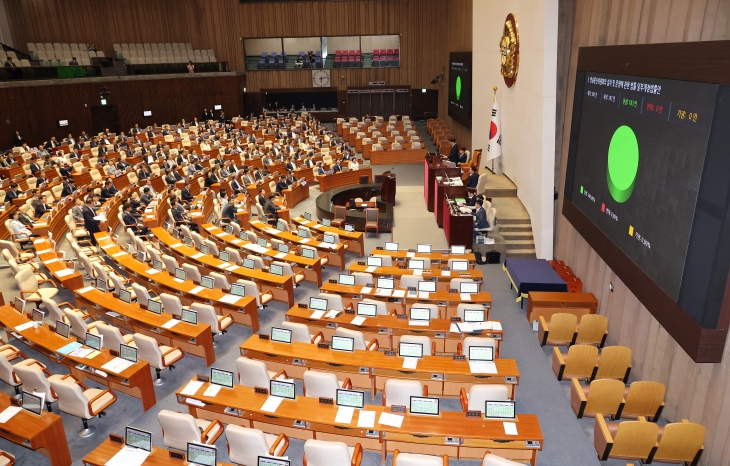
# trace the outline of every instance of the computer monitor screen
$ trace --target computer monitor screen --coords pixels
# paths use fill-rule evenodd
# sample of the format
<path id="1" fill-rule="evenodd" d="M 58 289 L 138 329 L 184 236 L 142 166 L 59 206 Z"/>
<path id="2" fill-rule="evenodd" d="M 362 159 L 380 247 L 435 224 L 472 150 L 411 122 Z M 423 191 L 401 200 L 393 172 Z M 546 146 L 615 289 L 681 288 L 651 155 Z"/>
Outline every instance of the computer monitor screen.
<path id="1" fill-rule="evenodd" d="M 408 268 L 412 270 L 423 270 L 424 268 L 424 261 L 419 259 L 412 259 L 408 261 Z"/>
<path id="2" fill-rule="evenodd" d="M 451 261 L 451 270 L 454 271 L 467 271 L 468 269 L 468 261 L 464 260 L 454 260 L 456 261 Z"/>
<path id="3" fill-rule="evenodd" d="M 485 401 L 485 418 L 490 419 L 515 419 L 515 401 Z"/>
<path id="4" fill-rule="evenodd" d="M 220 110 L 222 109 L 222 105 L 214 105 L 214 110 Z"/>
<path id="5" fill-rule="evenodd" d="M 439 398 L 426 397 L 410 396 L 410 410 L 411 414 L 415 414 L 430 415 L 439 416 Z"/>
<path id="6" fill-rule="evenodd" d="M 355 230 L 355 228 L 353 224 L 346 224 L 348 223 L 344 224 L 344 228 L 346 232 L 354 232 Z"/>
<path id="7" fill-rule="evenodd" d="M 485 322 L 485 313 L 484 309 L 478 309 L 464 309 L 464 322 Z"/>
<path id="8" fill-rule="evenodd" d="M 96 279 L 95 280 L 95 286 L 99 291 L 106 292 L 107 290 L 107 285 L 106 280 L 98 278 Z"/>
<path id="9" fill-rule="evenodd" d="M 363 303 L 361 302 L 357 304 L 357 314 L 364 316 L 369 316 L 373 317 L 377 315 L 377 305 L 372 303 Z"/>
<path id="10" fill-rule="evenodd" d="M 197 325 L 198 321 L 198 318 L 197 311 L 185 309 L 182 309 L 181 316 L 181 320 L 184 322 L 189 323 L 195 325 Z"/>
<path id="11" fill-rule="evenodd" d="M 152 116 L 152 111 L 146 110 L 144 110 L 143 113 L 143 117 L 148 117 Z"/>
<path id="12" fill-rule="evenodd" d="M 259 456 L 257 460 L 257 466 L 291 466 L 291 462 L 287 459 L 275 458 Z"/>
<path id="13" fill-rule="evenodd" d="M 163 269 L 163 262 L 160 260 L 155 260 L 157 259 L 153 260 L 153 267 L 155 270 L 162 271 Z"/>
<path id="14" fill-rule="evenodd" d="M 332 337 L 331 349 L 341 351 L 354 352 L 354 338 L 337 336 L 336 335 Z"/>
<path id="15" fill-rule="evenodd" d="M 276 264 L 271 264 L 269 268 L 270 273 L 274 274 L 275 275 L 282 276 L 284 275 L 284 271 L 283 266 Z"/>
<path id="16" fill-rule="evenodd" d="M 149 300 L 147 306 L 148 311 L 152 312 L 159 315 L 162 314 L 162 307 L 161 302 L 152 300 Z"/>
<path id="17" fill-rule="evenodd" d="M 56 321 L 56 333 L 61 336 L 65 338 L 69 337 L 70 326 L 69 325 L 65 323 L 60 321 Z"/>
<path id="18" fill-rule="evenodd" d="M 410 357 L 423 358 L 423 345 L 419 343 L 411 343 L 399 342 L 399 355 L 403 357 Z"/>
<path id="19" fill-rule="evenodd" d="M 200 252 L 203 254 L 209 254 L 209 246 L 205 244 L 201 244 L 200 248 Z"/>
<path id="20" fill-rule="evenodd" d="M 236 296 L 245 296 L 245 286 L 241 284 L 231 284 L 231 294 L 235 295 Z"/>
<path id="21" fill-rule="evenodd" d="M 328 307 L 328 300 L 323 298 L 311 297 L 310 296 L 309 307 L 312 309 L 326 311 Z"/>
<path id="22" fill-rule="evenodd" d="M 24 391 L 22 393 L 22 408 L 32 413 L 40 416 L 42 414 L 43 404 L 43 397 Z"/>
<path id="23" fill-rule="evenodd" d="M 120 347 L 120 357 L 125 360 L 135 363 L 137 363 L 138 359 L 138 352 L 137 348 L 129 345 L 121 344 Z"/>
<path id="24" fill-rule="evenodd" d="M 378 277 L 376 282 L 377 288 L 384 289 L 394 289 L 394 279 L 392 278 L 382 277 Z"/>
<path id="25" fill-rule="evenodd" d="M 128 304 L 132 303 L 131 302 L 131 292 L 127 290 L 120 290 L 119 295 L 119 299 L 124 302 Z"/>
<path id="26" fill-rule="evenodd" d="M 335 244 L 336 240 L 336 238 L 334 235 L 328 234 L 324 234 L 323 237 L 324 242 L 330 244 Z"/>
<path id="27" fill-rule="evenodd" d="M 245 258 L 247 259 L 243 259 L 242 264 L 244 268 L 253 269 L 255 268 L 255 263 L 253 259 Z"/>
<path id="28" fill-rule="evenodd" d="M 127 426 L 125 434 L 125 441 L 126 445 L 151 452 L 152 445 L 151 440 L 152 434 L 149 432 L 141 430 Z"/>
<path id="29" fill-rule="evenodd" d="M 230 258 L 230 254 L 229 253 L 225 251 L 221 251 L 219 254 L 219 259 L 224 262 L 228 262 Z"/>
<path id="30" fill-rule="evenodd" d="M 38 309 L 33 309 L 32 314 L 32 320 L 41 324 L 42 325 L 44 321 L 44 312 Z"/>
<path id="31" fill-rule="evenodd" d="M 217 449 L 213 446 L 208 446 L 189 442 L 187 446 L 187 462 L 202 466 L 217 466 Z"/>
<path id="32" fill-rule="evenodd" d="M 410 320 L 429 321 L 431 312 L 429 308 L 415 307 L 416 306 L 410 308 L 409 316 Z"/>
<path id="33" fill-rule="evenodd" d="M 307 230 L 303 228 L 298 228 L 297 232 L 299 237 L 305 238 L 308 237 L 308 230 Z"/>
<path id="34" fill-rule="evenodd" d="M 233 388 L 234 378 L 234 374 L 233 372 L 220 369 L 216 368 L 211 368 L 210 383 L 214 384 L 229 388 Z"/>
<path id="35" fill-rule="evenodd" d="M 286 343 L 292 343 L 292 331 L 288 329 L 279 328 L 275 327 L 272 327 L 270 337 L 272 341 Z"/>
<path id="36" fill-rule="evenodd" d="M 277 248 L 278 251 L 282 253 L 288 254 L 290 249 L 289 246 L 283 243 L 280 243 Z"/>
<path id="37" fill-rule="evenodd" d="M 433 281 L 419 281 L 418 284 L 418 291 L 421 292 L 436 292 L 436 288 L 437 282 Z"/>
<path id="38" fill-rule="evenodd" d="M 429 244 L 418 244 L 417 247 L 417 252 L 420 253 L 430 254 L 431 252 L 431 245 Z"/>
<path id="39" fill-rule="evenodd" d="M 193 246 L 193 242 L 191 237 L 185 237 L 184 242 L 185 245 L 189 247 L 191 247 Z"/>
<path id="40" fill-rule="evenodd" d="M 460 285 L 460 293 L 469 294 L 474 294 L 479 293 L 479 283 L 475 282 L 461 282 Z"/>
<path id="41" fill-rule="evenodd" d="M 366 260 L 367 266 L 381 267 L 382 265 L 382 257 L 374 256 L 368 256 Z"/>
<path id="42" fill-rule="evenodd" d="M 315 255 L 315 250 L 310 248 L 302 248 L 302 257 L 310 259 L 314 259 Z"/>
<path id="43" fill-rule="evenodd" d="M 494 348 L 491 346 L 470 346 L 469 349 L 468 359 L 476 361 L 494 361 Z"/>
<path id="44" fill-rule="evenodd" d="M 286 229 L 286 224 L 280 221 L 281 222 L 277 222 L 276 226 L 277 230 L 281 231 L 285 231 Z"/>
<path id="45" fill-rule="evenodd" d="M 233 227 L 229 225 L 225 225 L 223 229 L 227 234 L 233 234 Z"/>
<path id="46" fill-rule="evenodd" d="M 85 339 L 85 345 L 95 350 L 100 351 L 102 343 L 102 338 L 100 335 L 96 335 L 89 332 L 87 332 Z"/>
<path id="47" fill-rule="evenodd" d="M 451 251 L 449 252 L 453 255 L 461 255 L 465 254 L 466 250 L 466 247 L 462 245 L 463 246 L 451 246 Z"/>
<path id="48" fill-rule="evenodd" d="M 330 227 L 331 225 L 331 220 L 329 219 L 322 219 L 322 224 L 327 227 Z"/>
<path id="49" fill-rule="evenodd" d="M 304 217 L 307 221 L 311 221 L 312 218 L 311 213 L 307 212 L 304 212 Z"/>
<path id="50" fill-rule="evenodd" d="M 213 277 L 205 276 L 206 277 L 201 277 L 201 286 L 202 286 L 208 289 L 212 289 L 214 288 L 215 280 Z"/>
<path id="51" fill-rule="evenodd" d="M 146 260 L 146 254 L 144 251 L 140 251 L 136 253 L 136 257 L 137 261 L 141 262 L 145 262 Z"/>
<path id="52" fill-rule="evenodd" d="M 266 248 L 267 246 L 267 242 L 265 238 L 257 238 L 257 245 L 261 247 Z"/>
<path id="53" fill-rule="evenodd" d="M 239 234 L 239 238 L 246 241 L 248 240 L 248 236 L 246 232 L 245 231 L 241 231 Z"/>
<path id="54" fill-rule="evenodd" d="M 184 269 L 180 268 L 175 268 L 175 278 L 179 280 L 186 280 L 186 272 Z"/>
<path id="55" fill-rule="evenodd" d="M 384 249 L 387 251 L 398 251 L 399 247 L 399 243 L 390 242 L 386 242 L 385 245 Z"/>
<path id="56" fill-rule="evenodd" d="M 25 301 L 21 299 L 16 297 L 14 301 L 14 305 L 13 306 L 17 312 L 21 313 L 21 315 L 24 311 Z"/>
<path id="57" fill-rule="evenodd" d="M 342 285 L 349 285 L 351 286 L 355 284 L 355 278 L 353 275 L 343 274 L 339 274 L 338 283 Z"/>
<path id="58" fill-rule="evenodd" d="M 295 399 L 295 386 L 294 382 L 287 382 L 275 380 L 270 380 L 270 395 L 282 398 Z"/>
<path id="59" fill-rule="evenodd" d="M 336 389 L 336 402 L 337 406 L 343 406 L 356 408 L 361 409 L 364 407 L 364 392 L 360 391 L 340 389 Z"/>

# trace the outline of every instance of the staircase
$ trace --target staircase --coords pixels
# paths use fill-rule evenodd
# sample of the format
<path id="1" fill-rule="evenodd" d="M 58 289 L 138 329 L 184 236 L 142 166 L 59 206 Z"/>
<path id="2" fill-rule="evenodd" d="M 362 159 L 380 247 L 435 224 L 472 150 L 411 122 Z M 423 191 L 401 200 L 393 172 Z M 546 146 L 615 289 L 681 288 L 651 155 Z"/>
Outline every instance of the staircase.
<path id="1" fill-rule="evenodd" d="M 492 198 L 493 205 L 497 210 L 497 215 L 499 227 L 499 235 L 503 238 L 506 249 L 506 258 L 536 258 L 536 254 L 530 217 L 526 210 L 517 196 L 517 189 L 511 181 L 504 175 L 489 175 L 485 190 L 485 197 Z"/>

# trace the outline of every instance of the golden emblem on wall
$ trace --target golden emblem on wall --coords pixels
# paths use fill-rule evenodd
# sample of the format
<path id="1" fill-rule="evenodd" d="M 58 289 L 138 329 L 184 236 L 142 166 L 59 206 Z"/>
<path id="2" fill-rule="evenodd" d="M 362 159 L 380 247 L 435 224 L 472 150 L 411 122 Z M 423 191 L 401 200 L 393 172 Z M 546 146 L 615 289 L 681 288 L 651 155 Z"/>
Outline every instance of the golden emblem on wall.
<path id="1" fill-rule="evenodd" d="M 504 25 L 503 33 L 500 42 L 501 66 L 501 74 L 503 75 L 505 83 L 510 89 L 516 81 L 519 65 L 519 35 L 517 22 L 514 15 L 511 13 L 507 15 Z"/>

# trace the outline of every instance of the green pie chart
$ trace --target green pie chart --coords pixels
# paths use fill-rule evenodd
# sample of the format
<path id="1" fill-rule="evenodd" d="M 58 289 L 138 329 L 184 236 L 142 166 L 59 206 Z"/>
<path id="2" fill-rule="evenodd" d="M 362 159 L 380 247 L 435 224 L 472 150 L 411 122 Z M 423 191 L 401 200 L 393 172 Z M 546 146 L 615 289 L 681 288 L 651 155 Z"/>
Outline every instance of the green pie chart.
<path id="1" fill-rule="evenodd" d="M 461 80 L 460 76 L 458 76 L 456 80 L 455 88 L 457 101 L 458 100 L 460 100 L 461 88 L 462 87 Z"/>
<path id="2" fill-rule="evenodd" d="M 639 162 L 639 151 L 638 142 L 635 133 L 629 126 L 624 125 L 617 128 L 611 139 L 608 150 L 607 184 L 611 195 L 616 202 L 623 203 L 629 199 L 634 189 Z"/>

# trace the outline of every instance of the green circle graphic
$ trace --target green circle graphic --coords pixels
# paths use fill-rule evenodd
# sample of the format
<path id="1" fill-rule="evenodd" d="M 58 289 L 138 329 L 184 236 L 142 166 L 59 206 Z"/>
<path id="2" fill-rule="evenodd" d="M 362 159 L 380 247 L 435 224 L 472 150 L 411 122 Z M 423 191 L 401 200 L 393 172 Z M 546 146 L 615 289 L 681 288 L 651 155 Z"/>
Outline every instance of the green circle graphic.
<path id="1" fill-rule="evenodd" d="M 456 95 L 457 100 L 460 100 L 461 88 L 462 86 L 461 81 L 461 77 L 459 76 L 457 76 L 455 87 Z"/>
<path id="2" fill-rule="evenodd" d="M 611 195 L 616 202 L 622 203 L 628 200 L 632 193 L 634 188 L 639 164 L 639 151 L 638 142 L 635 133 L 629 126 L 623 125 L 618 128 L 614 133 L 611 139 L 608 151 L 607 184 Z"/>

